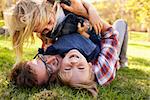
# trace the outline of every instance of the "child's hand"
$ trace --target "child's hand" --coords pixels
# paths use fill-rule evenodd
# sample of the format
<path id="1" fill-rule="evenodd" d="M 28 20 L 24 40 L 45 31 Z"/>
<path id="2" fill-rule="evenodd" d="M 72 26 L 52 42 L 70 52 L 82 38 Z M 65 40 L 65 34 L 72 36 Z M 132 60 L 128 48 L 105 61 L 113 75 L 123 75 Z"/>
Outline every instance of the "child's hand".
<path id="1" fill-rule="evenodd" d="M 41 35 L 41 33 L 38 33 L 36 34 L 38 38 L 39 37 L 42 41 L 42 47 L 44 50 L 45 51 L 49 46 L 53 44 L 53 40 L 49 38 L 48 38 L 45 36 Z"/>
<path id="2" fill-rule="evenodd" d="M 78 30 L 77 31 L 82 35 L 87 38 L 89 38 L 90 35 L 87 33 L 88 29 L 90 26 L 88 22 L 86 20 L 83 24 L 84 26 L 82 28 L 81 23 L 78 23 Z"/>
<path id="3" fill-rule="evenodd" d="M 48 39 L 47 40 L 43 48 L 44 48 L 44 51 L 46 51 L 48 47 L 52 45 L 53 44 L 52 40 Z"/>

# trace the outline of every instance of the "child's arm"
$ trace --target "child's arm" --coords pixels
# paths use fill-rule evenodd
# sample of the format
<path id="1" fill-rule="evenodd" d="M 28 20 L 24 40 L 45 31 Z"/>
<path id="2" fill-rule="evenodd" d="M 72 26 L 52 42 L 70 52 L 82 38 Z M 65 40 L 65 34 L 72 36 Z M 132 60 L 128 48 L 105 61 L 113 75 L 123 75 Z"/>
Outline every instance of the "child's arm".
<path id="1" fill-rule="evenodd" d="M 71 3 L 71 5 L 69 6 L 63 3 L 61 3 L 61 6 L 68 11 L 69 11 L 75 14 L 82 16 L 86 18 L 88 18 L 88 15 L 87 10 L 83 5 L 81 0 L 69 0 Z"/>

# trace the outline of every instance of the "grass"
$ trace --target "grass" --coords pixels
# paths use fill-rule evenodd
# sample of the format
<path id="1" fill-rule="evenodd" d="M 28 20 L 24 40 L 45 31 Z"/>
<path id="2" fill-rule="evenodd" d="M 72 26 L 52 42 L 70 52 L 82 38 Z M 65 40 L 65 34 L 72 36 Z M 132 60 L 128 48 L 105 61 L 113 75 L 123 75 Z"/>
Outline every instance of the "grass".
<path id="1" fill-rule="evenodd" d="M 108 86 L 104 87 L 98 86 L 99 92 L 97 100 L 149 100 L 150 98 L 150 42 L 146 41 L 147 37 L 145 36 L 148 34 L 144 33 L 134 32 L 130 32 L 129 38 L 128 49 L 129 64 L 128 68 L 124 68 L 120 69 L 117 73 L 116 79 Z M 16 100 L 40 100 L 38 99 L 47 100 L 93 100 L 93 98 L 87 91 L 83 90 L 77 90 L 70 88 L 66 86 L 61 86 L 58 84 L 51 84 L 53 85 L 46 87 L 48 88 L 35 88 L 37 87 L 29 88 L 20 88 L 13 85 L 9 83 L 9 81 L 8 76 L 12 67 L 13 66 L 15 57 L 12 49 L 11 46 L 10 38 L 4 36 L 0 36 L 0 100 L 11 100 L 9 99 Z M 40 40 L 36 40 L 35 44 L 29 47 L 26 47 L 25 52 L 25 54 L 24 59 L 32 59 L 36 52 L 37 48 L 41 45 L 39 41 Z"/>
<path id="2" fill-rule="evenodd" d="M 0 20 L 0 27 L 4 25 L 4 20 Z M 0 19 L 1 19 L 1 18 L 0 17 Z"/>

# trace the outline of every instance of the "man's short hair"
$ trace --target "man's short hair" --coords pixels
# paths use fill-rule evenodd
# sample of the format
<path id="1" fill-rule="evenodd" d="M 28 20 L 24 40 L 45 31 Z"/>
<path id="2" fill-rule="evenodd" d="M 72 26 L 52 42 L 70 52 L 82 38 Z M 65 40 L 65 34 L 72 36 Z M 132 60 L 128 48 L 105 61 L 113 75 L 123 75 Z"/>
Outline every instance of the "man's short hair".
<path id="1" fill-rule="evenodd" d="M 14 66 L 14 67 L 11 72 L 10 77 L 10 81 L 14 84 L 19 86 L 23 86 L 28 87 L 37 86 L 37 76 L 33 70 L 32 70 L 31 66 L 27 64 L 27 61 L 23 62 L 21 62 L 15 65 Z"/>

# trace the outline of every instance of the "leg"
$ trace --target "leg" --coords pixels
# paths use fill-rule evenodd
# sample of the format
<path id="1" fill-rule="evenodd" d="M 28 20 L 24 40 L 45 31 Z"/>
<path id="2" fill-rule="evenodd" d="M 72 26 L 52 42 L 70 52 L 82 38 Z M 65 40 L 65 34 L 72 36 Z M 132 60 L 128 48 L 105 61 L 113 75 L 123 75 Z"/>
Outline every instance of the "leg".
<path id="1" fill-rule="evenodd" d="M 127 53 L 127 49 L 128 39 L 127 26 L 126 22 L 122 19 L 117 20 L 113 25 L 113 28 L 117 30 L 119 33 L 118 39 L 119 41 L 118 54 L 120 65 L 120 67 L 124 67 L 127 66 L 127 61 L 128 61 L 126 53 Z"/>

